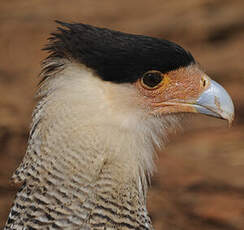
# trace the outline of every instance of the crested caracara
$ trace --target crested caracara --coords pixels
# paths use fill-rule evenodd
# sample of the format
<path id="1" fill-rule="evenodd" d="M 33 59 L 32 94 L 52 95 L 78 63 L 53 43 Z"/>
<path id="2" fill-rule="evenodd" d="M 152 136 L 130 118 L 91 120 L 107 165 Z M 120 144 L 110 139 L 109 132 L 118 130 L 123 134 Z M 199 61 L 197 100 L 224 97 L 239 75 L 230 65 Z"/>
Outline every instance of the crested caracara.
<path id="1" fill-rule="evenodd" d="M 200 69 L 190 52 L 170 41 L 141 35 L 129 34 L 83 24 L 71 24 L 58 22 L 60 26 L 50 39 L 45 49 L 50 53 L 43 63 L 40 86 L 37 94 L 39 101 L 34 111 L 26 155 L 13 177 L 15 182 L 21 182 L 22 186 L 16 197 L 4 229 L 82 229 L 87 230 L 104 229 L 152 229 L 146 206 L 146 198 L 149 180 L 154 168 L 153 156 L 156 148 L 162 148 L 168 132 L 178 126 L 184 113 L 200 113 L 232 121 L 234 114 L 233 102 L 227 92 Z"/>

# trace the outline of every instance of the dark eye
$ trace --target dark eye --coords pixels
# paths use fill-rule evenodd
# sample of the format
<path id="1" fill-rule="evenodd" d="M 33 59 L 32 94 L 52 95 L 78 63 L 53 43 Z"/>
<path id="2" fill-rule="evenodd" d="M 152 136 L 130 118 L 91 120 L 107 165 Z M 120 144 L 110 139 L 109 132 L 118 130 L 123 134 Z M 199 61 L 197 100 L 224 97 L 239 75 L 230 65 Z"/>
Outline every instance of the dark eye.
<path id="1" fill-rule="evenodd" d="M 145 73 L 144 73 L 142 77 L 142 81 L 144 85 L 148 87 L 153 88 L 159 84 L 163 79 L 163 76 L 161 72 L 157 71 L 149 71 Z"/>

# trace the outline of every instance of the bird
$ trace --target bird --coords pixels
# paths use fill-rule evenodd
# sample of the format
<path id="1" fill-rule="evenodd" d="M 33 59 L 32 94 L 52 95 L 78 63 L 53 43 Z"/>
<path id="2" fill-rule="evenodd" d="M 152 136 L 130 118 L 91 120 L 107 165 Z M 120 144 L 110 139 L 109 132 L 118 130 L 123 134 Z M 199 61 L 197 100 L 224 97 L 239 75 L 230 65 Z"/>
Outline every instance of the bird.
<path id="1" fill-rule="evenodd" d="M 154 229 L 147 209 L 147 194 L 151 177 L 155 168 L 155 154 L 164 148 L 170 132 L 178 129 L 184 121 L 187 114 L 198 113 L 224 119 L 231 123 L 234 118 L 234 106 L 231 98 L 225 89 L 211 78 L 203 71 L 190 52 L 173 42 L 159 38 L 136 34 L 131 34 L 86 24 L 56 21 L 57 25 L 56 32 L 52 33 L 44 50 L 49 54 L 43 62 L 37 94 L 38 101 L 32 115 L 32 122 L 25 156 L 13 176 L 13 181 L 22 185 L 17 193 L 4 229 L 27 230 L 41 229 L 124 230 L 128 229 L 147 230 Z"/>

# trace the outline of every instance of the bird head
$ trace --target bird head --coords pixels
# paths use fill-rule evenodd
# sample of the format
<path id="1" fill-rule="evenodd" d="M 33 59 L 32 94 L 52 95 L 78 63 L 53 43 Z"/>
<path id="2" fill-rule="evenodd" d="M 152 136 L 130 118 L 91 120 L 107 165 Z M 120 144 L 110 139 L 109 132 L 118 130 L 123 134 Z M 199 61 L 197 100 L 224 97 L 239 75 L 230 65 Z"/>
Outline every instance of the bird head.
<path id="1" fill-rule="evenodd" d="M 66 62 L 80 64 L 80 68 L 86 68 L 90 75 L 100 81 L 99 88 L 103 90 L 105 96 L 103 100 L 108 106 L 107 110 L 113 110 L 113 116 L 123 119 L 119 121 L 124 124 L 137 114 L 141 114 L 137 117 L 140 121 L 155 118 L 165 118 L 169 115 L 174 115 L 185 113 L 200 113 L 228 120 L 230 124 L 234 116 L 234 109 L 232 101 L 227 92 L 217 83 L 201 70 L 191 54 L 175 43 L 166 40 L 139 35 L 129 34 L 83 24 L 70 24 L 57 21 L 60 25 L 57 33 L 53 33 L 50 39 L 50 43 L 45 49 L 52 53 L 50 55 L 44 63 L 43 78 L 43 82 L 53 76 L 53 72 L 64 68 Z M 94 95 L 98 88 L 92 87 L 89 92 Z M 86 86 L 84 82 L 79 86 L 85 90 Z M 91 103 L 92 97 L 86 99 L 86 103 Z M 99 107 L 97 104 L 97 113 L 105 113 L 105 111 L 99 111 Z M 135 121 L 133 118 L 133 122 L 126 123 L 130 125 Z"/>

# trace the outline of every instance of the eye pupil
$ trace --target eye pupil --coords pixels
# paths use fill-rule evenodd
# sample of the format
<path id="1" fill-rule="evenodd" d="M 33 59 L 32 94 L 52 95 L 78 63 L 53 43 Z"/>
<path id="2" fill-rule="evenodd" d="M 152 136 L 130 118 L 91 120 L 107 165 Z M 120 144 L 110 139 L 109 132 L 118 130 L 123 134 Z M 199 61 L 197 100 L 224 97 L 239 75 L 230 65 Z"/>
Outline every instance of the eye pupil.
<path id="1" fill-rule="evenodd" d="M 163 77 L 161 72 L 160 72 L 154 71 L 156 72 L 147 72 L 143 75 L 142 79 L 144 84 L 147 86 L 152 88 L 156 86 L 162 81 Z"/>

